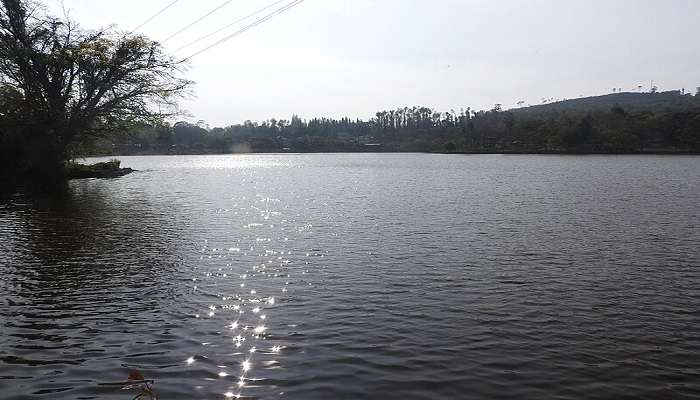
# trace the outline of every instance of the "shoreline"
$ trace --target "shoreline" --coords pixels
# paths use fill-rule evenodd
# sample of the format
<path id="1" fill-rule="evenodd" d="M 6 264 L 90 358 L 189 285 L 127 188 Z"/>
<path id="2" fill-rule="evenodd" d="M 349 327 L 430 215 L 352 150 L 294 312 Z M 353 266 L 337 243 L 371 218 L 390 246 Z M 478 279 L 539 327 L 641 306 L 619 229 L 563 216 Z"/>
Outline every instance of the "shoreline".
<path id="1" fill-rule="evenodd" d="M 111 154 L 102 154 L 88 155 L 83 158 L 127 157 L 156 156 L 195 156 L 218 155 L 233 155 L 296 154 L 432 154 L 455 155 L 556 155 L 563 156 L 592 155 L 613 156 L 636 155 L 662 155 L 699 156 L 700 152 L 690 151 L 660 150 L 629 152 L 572 152 L 550 151 L 458 151 L 451 152 L 439 151 L 301 151 L 297 152 L 289 151 L 285 151 L 233 152 L 194 152 L 172 153 L 150 152 Z"/>
<path id="2" fill-rule="evenodd" d="M 101 179 L 118 178 L 129 174 L 135 171 L 131 168 L 122 168 L 118 159 L 113 158 L 108 161 L 91 164 L 83 164 L 72 161 L 66 164 L 66 180 L 96 178 Z"/>

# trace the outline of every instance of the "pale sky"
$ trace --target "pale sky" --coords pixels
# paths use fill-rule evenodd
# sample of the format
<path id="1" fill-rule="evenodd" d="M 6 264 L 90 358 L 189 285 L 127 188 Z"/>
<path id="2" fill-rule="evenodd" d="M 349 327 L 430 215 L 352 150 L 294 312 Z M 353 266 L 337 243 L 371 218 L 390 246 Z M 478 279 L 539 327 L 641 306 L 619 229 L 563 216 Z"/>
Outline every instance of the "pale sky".
<path id="1" fill-rule="evenodd" d="M 417 105 L 444 110 L 465 108 L 486 109 L 500 102 L 508 109 L 520 100 L 536 105 L 544 98 L 568 98 L 609 93 L 614 86 L 633 92 L 642 84 L 647 91 L 652 78 L 660 90 L 684 89 L 694 92 L 700 81 L 700 0 L 308 0 L 243 34 L 192 59 L 186 77 L 196 82 L 195 97 L 181 105 L 193 115 L 192 120 L 204 119 L 212 126 L 224 126 L 250 120 L 289 119 L 293 113 L 307 119 L 315 116 L 369 118 L 378 110 Z M 173 0 L 63 0 L 72 17 L 87 27 L 115 24 L 122 29 L 132 30 Z M 220 5 L 226 0 L 181 0 L 139 31 L 159 41 Z M 275 0 L 234 0 L 215 14 L 163 44 L 171 51 L 269 4 Z M 193 47 L 174 53 L 182 58 L 251 22 L 253 18 Z M 52 9 L 60 9 L 60 0 L 44 0 Z"/>

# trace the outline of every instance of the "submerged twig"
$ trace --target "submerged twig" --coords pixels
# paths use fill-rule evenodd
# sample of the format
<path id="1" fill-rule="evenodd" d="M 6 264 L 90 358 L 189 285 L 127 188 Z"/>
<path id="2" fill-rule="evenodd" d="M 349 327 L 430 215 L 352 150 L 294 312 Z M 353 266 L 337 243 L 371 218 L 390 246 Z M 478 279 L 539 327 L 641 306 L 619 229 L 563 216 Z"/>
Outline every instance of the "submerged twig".
<path id="1" fill-rule="evenodd" d="M 145 379 L 140 372 L 136 370 L 132 370 L 129 374 L 128 380 L 122 388 L 126 390 L 136 389 L 141 391 L 131 400 L 145 399 L 147 397 L 151 400 L 157 400 L 157 397 L 151 386 L 154 382 L 154 380 L 149 380 Z"/>

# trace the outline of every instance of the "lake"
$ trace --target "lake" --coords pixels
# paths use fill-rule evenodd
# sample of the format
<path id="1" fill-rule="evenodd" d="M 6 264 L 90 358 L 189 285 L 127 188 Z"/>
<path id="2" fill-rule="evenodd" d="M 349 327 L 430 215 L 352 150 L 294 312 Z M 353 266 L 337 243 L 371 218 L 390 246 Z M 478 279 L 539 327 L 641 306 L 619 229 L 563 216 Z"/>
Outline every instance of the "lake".
<path id="1" fill-rule="evenodd" d="M 700 384 L 700 158 L 689 156 L 567 156 L 380 154 L 263 155 L 122 157 L 122 164 L 140 171 L 119 179 L 74 181 L 52 197 L 22 194 L 4 195 L 0 204 L 0 399 L 132 399 L 138 392 L 120 389 L 133 368 L 155 381 L 153 388 L 161 400 L 246 398 L 275 399 L 500 399 L 699 398 Z"/>

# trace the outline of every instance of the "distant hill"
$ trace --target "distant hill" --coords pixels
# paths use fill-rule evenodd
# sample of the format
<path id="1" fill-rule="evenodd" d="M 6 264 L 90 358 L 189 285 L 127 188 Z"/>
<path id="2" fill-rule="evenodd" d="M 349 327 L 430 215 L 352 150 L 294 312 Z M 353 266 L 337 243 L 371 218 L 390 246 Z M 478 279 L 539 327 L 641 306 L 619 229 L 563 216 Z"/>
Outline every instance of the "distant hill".
<path id="1" fill-rule="evenodd" d="M 547 114 L 561 112 L 578 112 L 583 113 L 609 110 L 616 106 L 620 106 L 626 111 L 656 111 L 673 110 L 677 111 L 700 108 L 700 96 L 695 96 L 688 94 L 682 94 L 678 90 L 654 93 L 638 93 L 630 92 L 616 93 L 599 96 L 572 99 L 520 108 L 516 108 L 509 110 L 517 115 L 534 114 Z"/>
<path id="2" fill-rule="evenodd" d="M 304 120 L 295 115 L 289 120 L 272 119 L 258 123 L 252 122 L 209 129 L 185 122 L 170 125 L 137 127 L 118 142 L 98 142 L 94 148 L 101 154 L 196 154 L 246 152 L 424 152 L 573 154 L 584 153 L 606 154 L 633 153 L 700 154 L 700 96 L 682 95 L 678 90 L 658 93 L 620 93 L 568 100 L 506 111 L 496 109 L 471 113 L 438 112 L 428 107 L 405 107 L 377 112 L 370 120 L 319 118 Z"/>

